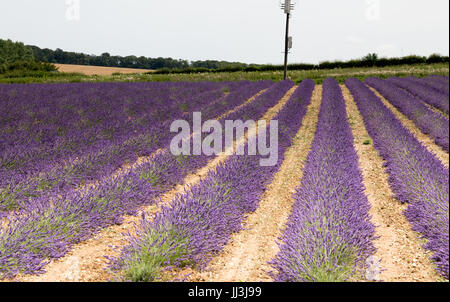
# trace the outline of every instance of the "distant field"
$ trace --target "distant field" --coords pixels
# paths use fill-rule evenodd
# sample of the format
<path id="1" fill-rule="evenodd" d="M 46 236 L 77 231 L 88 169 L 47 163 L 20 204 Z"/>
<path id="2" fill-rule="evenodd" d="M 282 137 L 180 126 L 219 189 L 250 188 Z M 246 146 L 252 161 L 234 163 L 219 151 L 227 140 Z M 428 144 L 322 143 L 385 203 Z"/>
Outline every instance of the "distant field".
<path id="1" fill-rule="evenodd" d="M 80 73 L 86 75 L 111 75 L 115 73 L 131 74 L 140 73 L 145 73 L 153 70 L 124 68 L 112 67 L 88 66 L 80 65 L 58 64 L 54 64 L 60 72 L 71 73 Z"/>

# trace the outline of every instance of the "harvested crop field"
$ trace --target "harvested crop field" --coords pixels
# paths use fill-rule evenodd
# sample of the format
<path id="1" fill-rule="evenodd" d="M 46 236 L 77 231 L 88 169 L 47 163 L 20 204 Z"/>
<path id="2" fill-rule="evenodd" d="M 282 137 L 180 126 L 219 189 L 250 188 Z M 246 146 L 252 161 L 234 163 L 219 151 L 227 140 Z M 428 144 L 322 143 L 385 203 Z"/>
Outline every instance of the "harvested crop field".
<path id="1" fill-rule="evenodd" d="M 106 76 L 111 75 L 115 73 L 128 74 L 136 74 L 150 72 L 153 70 L 140 69 L 124 68 L 113 67 L 91 66 L 81 65 L 59 64 L 54 64 L 58 69 L 59 72 L 70 73 L 79 73 L 90 76 L 91 75 L 101 75 Z"/>
<path id="2" fill-rule="evenodd" d="M 448 76 L 429 76 L 425 78 L 369 78 L 363 82 L 351 77 L 342 85 L 328 77 L 321 86 L 308 79 L 296 85 L 291 81 L 103 83 L 0 85 L 0 278 L 4 281 L 182 281 L 319 282 L 342 281 L 373 282 L 407 282 L 448 281 L 449 172 Z M 200 112 L 204 121 L 211 120 L 222 135 L 228 121 L 277 121 L 276 148 L 269 154 L 258 148 L 254 155 L 249 152 L 253 145 L 273 144 L 272 125 L 259 124 L 234 137 L 230 143 L 222 139 L 204 142 L 202 150 L 218 147 L 214 153 L 174 154 L 172 141 L 176 134 L 170 131 L 174 120 L 196 125 L 195 112 Z M 204 138 L 213 130 L 193 127 L 186 134 L 187 146 L 195 149 L 195 139 Z M 262 165 L 270 156 L 276 158 L 272 164 Z M 242 147 L 243 155 L 233 152 Z"/>

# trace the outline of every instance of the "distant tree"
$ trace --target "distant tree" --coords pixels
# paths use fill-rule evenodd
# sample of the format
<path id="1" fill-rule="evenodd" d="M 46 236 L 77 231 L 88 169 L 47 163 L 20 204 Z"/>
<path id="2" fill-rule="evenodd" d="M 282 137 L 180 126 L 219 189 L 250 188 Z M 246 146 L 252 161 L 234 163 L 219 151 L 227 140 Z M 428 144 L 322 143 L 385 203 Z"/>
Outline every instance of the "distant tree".
<path id="1" fill-rule="evenodd" d="M 369 53 L 369 54 L 362 58 L 362 61 L 369 64 L 369 66 L 375 66 L 378 60 L 378 55 L 375 53 Z"/>
<path id="2" fill-rule="evenodd" d="M 107 52 L 106 52 L 101 55 L 101 60 L 100 60 L 101 65 L 99 66 L 110 66 L 110 61 L 111 55 Z"/>
<path id="3" fill-rule="evenodd" d="M 443 63 L 448 62 L 449 58 L 448 56 L 443 56 L 439 54 L 435 53 L 433 54 L 431 54 L 427 59 L 427 63 Z"/>
<path id="4" fill-rule="evenodd" d="M 70 61 L 66 60 L 66 53 L 61 49 L 57 48 L 54 52 L 53 59 L 54 57 L 55 63 L 67 64 L 70 64 Z"/>
<path id="5" fill-rule="evenodd" d="M 149 69 L 149 59 L 143 56 L 140 56 L 137 60 L 136 68 Z"/>
<path id="6" fill-rule="evenodd" d="M 14 42 L 11 40 L 4 40 L 0 39 L 0 64 L 4 64 L 19 61 L 34 61 L 33 51 L 31 47 L 27 46 L 20 42 Z"/>

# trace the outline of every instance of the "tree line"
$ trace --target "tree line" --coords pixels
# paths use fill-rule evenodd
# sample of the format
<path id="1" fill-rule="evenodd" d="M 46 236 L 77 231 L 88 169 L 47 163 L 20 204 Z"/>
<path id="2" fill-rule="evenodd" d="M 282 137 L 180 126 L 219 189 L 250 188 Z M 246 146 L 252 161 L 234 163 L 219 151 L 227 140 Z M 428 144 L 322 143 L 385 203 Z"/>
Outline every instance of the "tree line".
<path id="1" fill-rule="evenodd" d="M 379 58 L 377 54 L 373 53 L 359 59 L 355 59 L 347 61 L 325 61 L 318 64 L 309 64 L 305 63 L 293 64 L 289 64 L 288 69 L 291 70 L 321 70 L 326 69 L 349 68 L 378 67 L 382 67 L 404 65 L 427 64 L 442 63 L 449 63 L 449 57 L 437 54 L 433 54 L 427 57 L 414 55 L 407 56 L 396 58 Z M 203 73 L 208 72 L 212 73 L 227 72 L 249 72 L 280 71 L 284 69 L 284 65 L 253 65 L 249 66 L 228 66 L 221 68 L 217 68 L 213 69 L 201 67 L 192 67 L 181 69 L 170 69 L 164 68 L 156 71 L 152 74 L 174 74 L 197 73 Z"/>
<path id="2" fill-rule="evenodd" d="M 142 56 L 138 57 L 133 55 L 127 56 L 114 56 L 106 52 L 100 55 L 91 55 L 82 53 L 70 52 L 59 49 L 53 50 L 46 48 L 42 49 L 36 46 L 30 46 L 35 58 L 40 61 L 52 63 L 96 66 L 147 69 L 155 70 L 164 68 L 169 69 L 205 68 L 212 69 L 216 69 L 234 66 L 248 67 L 248 65 L 242 63 L 210 60 L 202 61 L 195 61 L 191 62 L 186 60 L 179 59 L 165 58 L 160 57 L 156 58 L 151 58 Z"/>
<path id="3" fill-rule="evenodd" d="M 236 62 L 219 61 L 215 60 L 193 61 L 160 57 L 156 58 L 150 58 L 142 56 L 114 56 L 108 53 L 104 53 L 100 55 L 96 55 L 65 51 L 58 48 L 54 50 L 46 48 L 41 49 L 40 47 L 32 45 L 26 45 L 21 42 L 14 42 L 11 40 L 4 40 L 0 39 L 0 72 L 7 70 L 16 69 L 24 67 L 32 67 L 33 70 L 39 69 L 41 65 L 48 69 L 49 64 L 41 64 L 37 62 L 96 66 L 129 68 L 159 70 L 157 69 L 180 70 L 194 68 L 214 69 L 233 68 L 244 68 L 252 65 Z"/>
<path id="4" fill-rule="evenodd" d="M 31 48 L 26 46 L 20 42 L 14 42 L 10 40 L 4 40 L 0 39 L 0 64 L 7 64 L 19 61 L 33 61 L 34 57 L 33 52 Z"/>
<path id="5" fill-rule="evenodd" d="M 48 72 L 57 70 L 51 63 L 115 67 L 157 70 L 158 74 L 183 73 L 222 72 L 229 72 L 274 71 L 283 70 L 283 65 L 262 65 L 212 60 L 198 61 L 191 61 L 160 57 L 154 58 L 131 56 L 113 56 L 108 53 L 104 53 L 99 56 L 73 52 L 68 52 L 61 49 L 52 50 L 47 48 L 42 49 L 36 46 L 28 46 L 21 42 L 0 39 L 0 74 L 17 70 L 27 70 Z M 373 53 L 362 58 L 348 61 L 328 61 L 317 64 L 289 64 L 289 70 L 302 70 L 348 68 L 369 67 L 381 67 L 399 65 L 428 64 L 437 63 L 449 63 L 449 57 L 433 54 L 427 57 L 414 55 L 398 58 L 379 58 L 377 54 Z"/>
<path id="6" fill-rule="evenodd" d="M 13 77 L 16 76 L 22 76 L 26 73 L 45 73 L 52 72 L 57 70 L 55 66 L 49 63 L 40 62 L 36 60 L 33 53 L 32 48 L 27 46 L 20 42 L 14 42 L 10 40 L 4 40 L 0 39 L 0 74 L 8 74 Z"/>

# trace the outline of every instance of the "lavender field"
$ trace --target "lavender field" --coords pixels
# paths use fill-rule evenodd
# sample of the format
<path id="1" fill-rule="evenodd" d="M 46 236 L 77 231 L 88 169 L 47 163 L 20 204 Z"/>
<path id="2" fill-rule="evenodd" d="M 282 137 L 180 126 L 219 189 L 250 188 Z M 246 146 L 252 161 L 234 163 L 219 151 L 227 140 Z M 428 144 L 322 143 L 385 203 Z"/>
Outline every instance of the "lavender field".
<path id="1" fill-rule="evenodd" d="M 297 85 L 293 81 L 179 82 L 34 84 L 0 84 L 0 281 L 268 281 L 291 282 L 392 281 L 449 281 L 449 77 L 429 76 L 425 78 L 412 77 L 368 78 L 363 82 L 351 77 L 342 85 L 330 77 L 319 85 L 308 79 Z M 230 154 L 173 155 L 170 147 L 174 134 L 169 128 L 178 119 L 193 125 L 194 112 L 201 112 L 203 121 L 214 120 L 223 128 L 230 121 L 278 121 L 276 165 L 262 166 L 260 160 L 268 157 L 262 151 L 248 155 L 253 131 L 235 140 L 236 147 L 242 145 L 246 155 Z M 254 132 L 257 146 L 271 141 L 269 125 Z M 360 152 L 373 152 L 374 160 L 366 163 L 360 159 Z M 389 207 L 377 207 L 373 194 L 387 202 Z M 237 242 L 241 242 L 253 257 L 240 253 Z M 278 183 L 283 184 L 284 196 L 275 192 Z M 383 181 L 387 187 L 371 193 L 369 186 L 384 188 Z M 396 237 L 408 237 L 408 244 L 401 243 Z M 357 134 L 358 127 L 368 133 L 364 136 Z M 363 124 L 356 126 L 355 115 Z M 377 171 L 373 177 L 366 171 Z M 356 113 L 349 111 L 355 105 Z M 196 136 L 192 128 L 189 135 Z"/>

